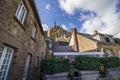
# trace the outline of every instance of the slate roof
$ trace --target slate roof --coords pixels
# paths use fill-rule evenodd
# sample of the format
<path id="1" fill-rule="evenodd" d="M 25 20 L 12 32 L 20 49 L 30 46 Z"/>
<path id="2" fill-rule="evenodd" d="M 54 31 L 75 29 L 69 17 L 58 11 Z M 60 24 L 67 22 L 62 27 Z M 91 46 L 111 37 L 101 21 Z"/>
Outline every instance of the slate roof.
<path id="1" fill-rule="evenodd" d="M 84 33 L 78 33 L 78 34 L 91 40 L 96 42 L 108 44 L 119 44 L 117 39 L 117 42 L 114 37 L 114 39 L 116 43 L 113 43 L 100 41 L 96 39 L 94 39 L 92 35 Z M 101 34 L 100 32 L 99 34 Z M 110 34 L 110 36 L 111 36 L 111 35 Z"/>
<path id="2" fill-rule="evenodd" d="M 68 46 L 69 44 L 69 42 L 65 42 L 59 41 L 57 43 L 58 46 Z"/>
<path id="3" fill-rule="evenodd" d="M 120 39 L 118 38 L 114 38 L 115 43 L 116 43 L 120 44 Z"/>
<path id="4" fill-rule="evenodd" d="M 53 50 L 55 52 L 75 52 L 73 48 L 71 47 L 73 46 L 55 46 Z"/>

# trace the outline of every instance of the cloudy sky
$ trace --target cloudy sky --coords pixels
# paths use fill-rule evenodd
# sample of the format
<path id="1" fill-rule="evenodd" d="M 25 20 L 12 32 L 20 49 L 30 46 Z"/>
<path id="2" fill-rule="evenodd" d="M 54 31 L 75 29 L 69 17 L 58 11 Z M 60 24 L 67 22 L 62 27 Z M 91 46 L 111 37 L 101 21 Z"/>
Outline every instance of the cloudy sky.
<path id="1" fill-rule="evenodd" d="M 57 24 L 61 26 L 66 30 L 71 31 L 71 28 L 78 28 L 76 29 L 80 32 L 86 33 L 90 33 L 90 34 L 95 30 L 102 33 L 112 34 L 113 35 L 119 32 L 120 32 L 120 0 L 35 0 L 38 10 L 44 30 L 45 30 L 53 26 L 54 21 L 56 21 Z"/>

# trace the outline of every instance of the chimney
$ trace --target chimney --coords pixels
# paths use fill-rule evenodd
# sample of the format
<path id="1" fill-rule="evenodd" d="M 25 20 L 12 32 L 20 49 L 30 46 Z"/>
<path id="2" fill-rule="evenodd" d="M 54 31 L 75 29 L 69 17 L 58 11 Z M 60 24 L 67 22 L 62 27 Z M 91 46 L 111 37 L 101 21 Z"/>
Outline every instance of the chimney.
<path id="1" fill-rule="evenodd" d="M 77 29 L 75 28 L 73 28 L 72 32 L 73 34 L 77 34 Z"/>
<path id="2" fill-rule="evenodd" d="M 75 51 L 79 51 L 78 43 L 77 34 L 77 29 L 75 28 L 73 28 L 72 32 L 74 39 L 74 47 Z"/>
<path id="3" fill-rule="evenodd" d="M 92 35 L 96 35 L 98 33 L 97 30 L 94 30 L 92 34 Z"/>

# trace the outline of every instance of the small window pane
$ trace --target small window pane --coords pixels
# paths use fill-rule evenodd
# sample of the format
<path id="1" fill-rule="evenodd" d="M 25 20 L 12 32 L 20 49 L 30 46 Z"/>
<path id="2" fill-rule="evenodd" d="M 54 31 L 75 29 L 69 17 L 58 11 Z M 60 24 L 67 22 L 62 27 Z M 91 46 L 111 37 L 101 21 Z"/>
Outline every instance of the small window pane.
<path id="1" fill-rule="evenodd" d="M 12 49 L 10 49 L 10 54 L 12 51 Z"/>
<path id="2" fill-rule="evenodd" d="M 0 50 L 0 58 L 1 60 L 3 50 L 3 46 Z"/>
<path id="3" fill-rule="evenodd" d="M 9 62 L 9 58 L 7 61 L 7 65 Z"/>
<path id="4" fill-rule="evenodd" d="M 5 65 L 5 71 L 7 69 L 8 65 Z"/>
<path id="5" fill-rule="evenodd" d="M 23 18 L 25 14 L 25 10 L 23 6 L 21 17 L 21 23 L 23 20 Z"/>
<path id="6" fill-rule="evenodd" d="M 7 58 L 7 54 L 5 54 L 5 58 Z"/>
<path id="7" fill-rule="evenodd" d="M 20 9 L 22 5 L 22 3 L 20 3 L 17 9 L 16 16 L 18 16 L 20 11 Z"/>
<path id="8" fill-rule="evenodd" d="M 11 54 L 10 55 L 9 53 L 8 58 L 10 58 Z"/>
<path id="9" fill-rule="evenodd" d="M 2 71 L 0 71 L 0 76 L 2 76 Z"/>
<path id="10" fill-rule="evenodd" d="M 7 61 L 8 60 L 4 59 L 3 63 L 4 65 Z"/>
<path id="11" fill-rule="evenodd" d="M 7 49 L 7 54 L 9 51 L 9 49 Z"/>
<path id="12" fill-rule="evenodd" d="M 6 72 L 6 71 L 4 71 L 3 74 L 4 77 Z"/>
<path id="13" fill-rule="evenodd" d="M 6 79 L 4 78 L 6 77 L 2 77 L 2 80 Z"/>
<path id="14" fill-rule="evenodd" d="M 4 68 L 4 65 L 2 65 L 1 70 L 5 69 Z"/>

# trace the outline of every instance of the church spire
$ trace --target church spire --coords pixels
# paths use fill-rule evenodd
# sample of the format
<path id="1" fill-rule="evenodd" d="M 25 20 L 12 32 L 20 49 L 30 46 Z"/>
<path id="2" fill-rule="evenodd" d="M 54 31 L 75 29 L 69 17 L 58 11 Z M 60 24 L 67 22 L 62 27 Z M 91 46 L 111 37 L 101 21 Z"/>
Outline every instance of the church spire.
<path id="1" fill-rule="evenodd" d="M 56 27 L 56 18 L 54 21 L 54 27 Z"/>
<path id="2" fill-rule="evenodd" d="M 54 21 L 54 26 L 56 26 L 56 21 Z"/>

